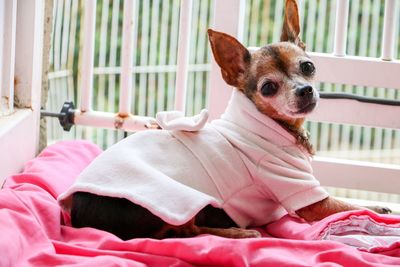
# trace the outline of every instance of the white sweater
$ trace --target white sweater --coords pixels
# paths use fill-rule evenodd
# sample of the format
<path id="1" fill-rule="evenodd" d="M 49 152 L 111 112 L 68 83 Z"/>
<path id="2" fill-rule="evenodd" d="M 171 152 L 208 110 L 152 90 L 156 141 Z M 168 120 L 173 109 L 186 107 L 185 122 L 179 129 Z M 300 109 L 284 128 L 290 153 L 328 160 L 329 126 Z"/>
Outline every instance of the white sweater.
<path id="1" fill-rule="evenodd" d="M 71 187 L 59 197 L 60 204 L 68 211 L 72 193 L 82 191 L 106 196 L 125 198 L 144 207 L 168 223 L 178 225 L 186 223 L 204 207 L 209 204 L 222 208 L 240 227 L 259 226 L 277 220 L 288 213 L 293 214 L 297 210 L 326 198 L 328 194 L 313 176 L 309 155 L 295 143 L 295 138 L 276 122 L 258 111 L 252 102 L 240 92 L 235 90 L 225 112 L 220 119 L 205 124 L 208 114 L 204 111 L 199 115 L 192 118 L 182 118 L 175 112 L 160 113 L 157 117 L 164 130 L 152 130 L 140 132 L 132 135 L 111 147 L 94 160 L 82 173 Z"/>

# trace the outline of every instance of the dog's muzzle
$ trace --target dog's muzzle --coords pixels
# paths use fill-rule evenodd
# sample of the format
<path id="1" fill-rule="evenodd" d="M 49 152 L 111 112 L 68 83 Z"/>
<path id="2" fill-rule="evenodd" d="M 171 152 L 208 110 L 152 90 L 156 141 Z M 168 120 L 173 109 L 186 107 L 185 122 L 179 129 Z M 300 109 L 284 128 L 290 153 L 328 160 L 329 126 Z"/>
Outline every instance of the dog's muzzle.
<path id="1" fill-rule="evenodd" d="M 309 113 L 314 110 L 315 106 L 316 107 L 319 96 L 318 92 L 310 85 L 307 85 L 297 88 L 295 93 L 298 99 L 297 103 L 297 107 L 298 109 L 297 114 L 305 114 Z"/>

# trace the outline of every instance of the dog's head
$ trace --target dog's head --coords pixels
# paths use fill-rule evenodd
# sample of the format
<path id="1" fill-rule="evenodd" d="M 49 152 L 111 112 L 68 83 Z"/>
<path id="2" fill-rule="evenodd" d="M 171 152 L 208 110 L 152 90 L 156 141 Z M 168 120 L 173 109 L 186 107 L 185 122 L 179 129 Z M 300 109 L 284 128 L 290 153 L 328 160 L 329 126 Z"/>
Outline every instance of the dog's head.
<path id="1" fill-rule="evenodd" d="M 208 30 L 209 39 L 214 57 L 221 69 L 223 78 L 226 82 L 242 91 L 255 104 L 259 111 L 274 119 L 288 124 L 297 128 L 301 126 L 305 116 L 311 112 L 315 107 L 319 98 L 319 94 L 313 84 L 315 69 L 314 65 L 310 58 L 305 52 L 305 47 L 299 37 L 300 30 L 298 8 L 295 0 L 286 0 L 284 23 L 281 36 L 281 42 L 264 46 L 257 50 L 250 51 L 234 38 L 224 33 Z"/>

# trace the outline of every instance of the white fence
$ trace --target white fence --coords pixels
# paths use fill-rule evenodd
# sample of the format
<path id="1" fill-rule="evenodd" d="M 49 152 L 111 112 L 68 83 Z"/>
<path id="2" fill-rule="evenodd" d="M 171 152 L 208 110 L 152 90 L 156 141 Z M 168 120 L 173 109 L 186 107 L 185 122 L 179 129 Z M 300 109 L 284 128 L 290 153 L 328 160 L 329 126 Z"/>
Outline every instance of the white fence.
<path id="1" fill-rule="evenodd" d="M 109 112 L 118 112 L 118 102 L 125 110 L 141 116 L 153 116 L 157 111 L 174 108 L 175 89 L 183 87 L 176 82 L 178 51 L 189 53 L 186 101 L 186 113 L 191 114 L 196 113 L 206 105 L 209 97 L 211 60 L 205 30 L 213 25 L 212 16 L 215 4 L 221 5 L 221 1 L 202 0 L 184 1 L 191 2 L 192 20 L 187 29 L 191 31 L 189 49 L 183 51 L 177 49 L 182 42 L 179 38 L 180 1 L 172 0 L 133 1 L 134 5 L 130 10 L 134 18 L 132 24 L 123 24 L 123 4 L 131 1 L 97 0 L 96 15 L 93 19 L 95 33 L 94 40 L 90 40 L 88 29 L 83 31 L 82 20 L 83 9 L 79 0 L 56 0 L 54 7 L 54 22 L 51 57 L 52 71 L 49 76 L 50 87 L 48 109 L 58 111 L 65 100 L 74 100 L 81 106 Z M 396 17 L 384 21 L 385 1 L 378 0 L 326 1 L 301 1 L 303 38 L 309 51 L 351 55 L 369 57 L 380 57 L 383 48 L 383 57 L 398 58 L 400 49 L 399 36 L 399 20 L 400 6 L 398 1 L 388 0 L 386 12 Z M 400 130 L 340 124 L 309 122 L 307 126 L 311 133 L 313 143 L 319 155 L 394 164 L 400 164 Z M 249 46 L 258 46 L 279 40 L 281 27 L 284 1 L 270 1 L 252 0 L 239 2 L 246 5 L 235 7 L 243 13 L 243 42 Z M 352 73 L 366 68 L 361 60 L 346 57 L 347 62 L 354 68 L 331 79 L 332 73 L 329 67 L 318 71 L 324 77 L 319 80 L 334 82 L 320 84 L 320 90 L 328 92 L 345 92 L 390 99 L 400 99 L 400 92 L 395 89 L 371 87 L 370 77 L 364 77 L 369 86 L 360 86 L 360 75 L 356 76 L 359 86 L 352 85 Z M 48 130 L 49 140 L 57 140 L 63 138 L 84 138 L 93 140 L 103 147 L 113 144 L 124 135 L 120 131 L 86 128 L 78 126 L 69 133 L 64 133 L 55 121 L 50 121 Z M 89 42 L 94 44 L 93 86 L 89 85 L 91 74 L 83 63 L 90 61 L 82 48 L 87 47 Z M 80 103 L 81 87 L 93 89 L 93 103 Z M 130 82 L 131 78 L 133 87 L 132 95 L 125 104 L 119 101 L 125 97 L 120 89 Z M 120 43 L 125 37 L 124 25 L 131 25 L 131 38 L 126 50 Z M 397 78 L 383 69 L 375 69 L 372 65 L 371 70 L 387 75 L 388 86 Z M 400 201 L 397 195 L 382 194 L 374 196 L 383 200 Z M 328 56 L 322 66 L 329 66 L 337 61 Z M 348 189 L 345 193 L 354 197 L 365 197 Z M 337 8 L 344 11 L 344 17 L 335 18 Z M 335 23 L 343 36 L 335 38 Z M 323 55 L 313 54 L 316 60 L 324 60 Z M 78 70 L 82 79 L 73 74 Z M 96 1 L 81 1 L 88 5 Z M 132 56 L 132 66 L 128 60 L 122 61 Z M 339 108 L 329 113 L 341 112 Z M 395 44 L 391 53 L 391 43 Z M 185 66 L 186 62 L 181 62 L 180 66 Z M 178 81 L 186 81 L 184 77 Z"/>
<path id="2" fill-rule="evenodd" d="M 0 34 L 1 38 L 0 47 L 0 187 L 7 176 L 19 172 L 26 161 L 34 157 L 38 153 L 40 106 L 40 95 L 42 70 L 43 26 L 43 16 L 44 4 L 42 0 L 22 1 L 9 0 L 0 2 Z"/>

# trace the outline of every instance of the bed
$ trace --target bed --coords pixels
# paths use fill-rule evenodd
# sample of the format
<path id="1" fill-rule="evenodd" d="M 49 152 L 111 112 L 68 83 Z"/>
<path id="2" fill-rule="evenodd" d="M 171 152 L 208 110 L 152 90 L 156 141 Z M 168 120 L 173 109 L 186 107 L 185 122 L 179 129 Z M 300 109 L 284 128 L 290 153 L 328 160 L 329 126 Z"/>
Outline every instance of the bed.
<path id="1" fill-rule="evenodd" d="M 262 233 L 262 238 L 236 240 L 207 235 L 183 239 L 136 239 L 124 241 L 109 233 L 91 228 L 72 229 L 68 215 L 63 212 L 55 199 L 72 184 L 79 174 L 102 150 L 91 142 L 78 140 L 61 142 L 48 146 L 37 157 L 40 110 L 40 90 L 44 0 L 33 0 L 17 5 L 17 0 L 0 3 L 6 12 L 0 14 L 0 28 L 11 43 L 2 47 L 0 57 L 2 64 L 0 82 L 11 84 L 9 90 L 0 90 L 2 100 L 7 99 L 6 108 L 1 102 L 0 125 L 0 181 L 3 185 L 0 192 L 0 266 L 226 266 L 400 266 L 400 215 L 378 215 L 367 210 L 340 213 L 311 224 L 288 215 L 273 223 L 256 229 Z M 400 62 L 393 57 L 394 29 L 394 0 L 387 1 L 386 10 L 382 59 L 346 56 L 346 22 L 348 15 L 348 0 L 338 0 L 335 45 L 333 54 L 309 53 L 319 69 L 317 81 L 389 88 L 400 88 L 399 79 L 386 79 L 397 76 L 400 70 Z M 81 103 L 77 109 L 67 105 L 65 111 L 66 124 L 69 128 L 70 116 L 75 116 L 74 124 L 126 130 L 144 130 L 152 119 L 125 113 L 130 112 L 131 68 L 128 61 L 121 62 L 121 101 L 118 113 L 113 113 L 93 110 L 91 97 L 93 93 L 93 49 L 95 0 L 87 0 L 85 4 L 85 39 L 82 60 L 83 70 Z M 398 182 L 400 167 L 383 164 L 365 164 L 348 161 L 317 158 L 314 162 L 315 173 L 323 185 L 370 190 L 389 193 L 399 193 Z M 333 94 L 322 100 L 320 107 L 313 116 L 312 120 L 400 129 L 400 122 L 398 118 L 399 102 L 371 103 L 369 99 L 339 99 Z M 214 9 L 215 14 L 229 14 L 214 17 L 214 28 L 237 36 L 243 22 L 243 0 L 217 0 Z M 188 27 L 181 27 L 177 72 L 176 109 L 185 110 L 185 82 L 187 78 L 188 60 L 187 52 L 189 43 Z M 212 119 L 219 116 L 228 100 L 231 90 L 223 82 L 217 65 L 212 61 L 210 76 L 211 91 L 209 107 Z M 125 0 L 124 24 L 128 25 L 123 34 L 129 33 L 132 1 Z M 131 49 L 123 49 L 121 58 L 132 58 Z M 181 7 L 184 11 L 190 10 L 191 1 L 184 0 Z M 182 16 L 183 25 L 188 24 L 190 17 Z M 373 75 L 378 67 L 386 75 Z M 342 112 L 330 112 L 340 104 Z M 128 37 L 126 48 L 131 45 Z M 14 95 L 18 102 L 13 103 Z"/>
<path id="2" fill-rule="evenodd" d="M 152 239 L 136 239 L 124 241 L 109 233 L 100 230 L 89 228 L 76 229 L 70 226 L 68 215 L 62 213 L 56 199 L 74 180 L 79 174 L 102 150 L 88 141 L 63 141 L 48 147 L 36 158 L 26 163 L 23 172 L 9 177 L 0 193 L 0 266 L 182 266 L 400 266 L 400 216 L 386 215 L 378 215 L 368 211 L 347 212 L 333 215 L 319 222 L 312 224 L 287 216 L 267 226 L 257 229 L 264 234 L 262 238 L 244 239 L 237 240 L 205 235 L 192 238 L 156 240 Z"/>

